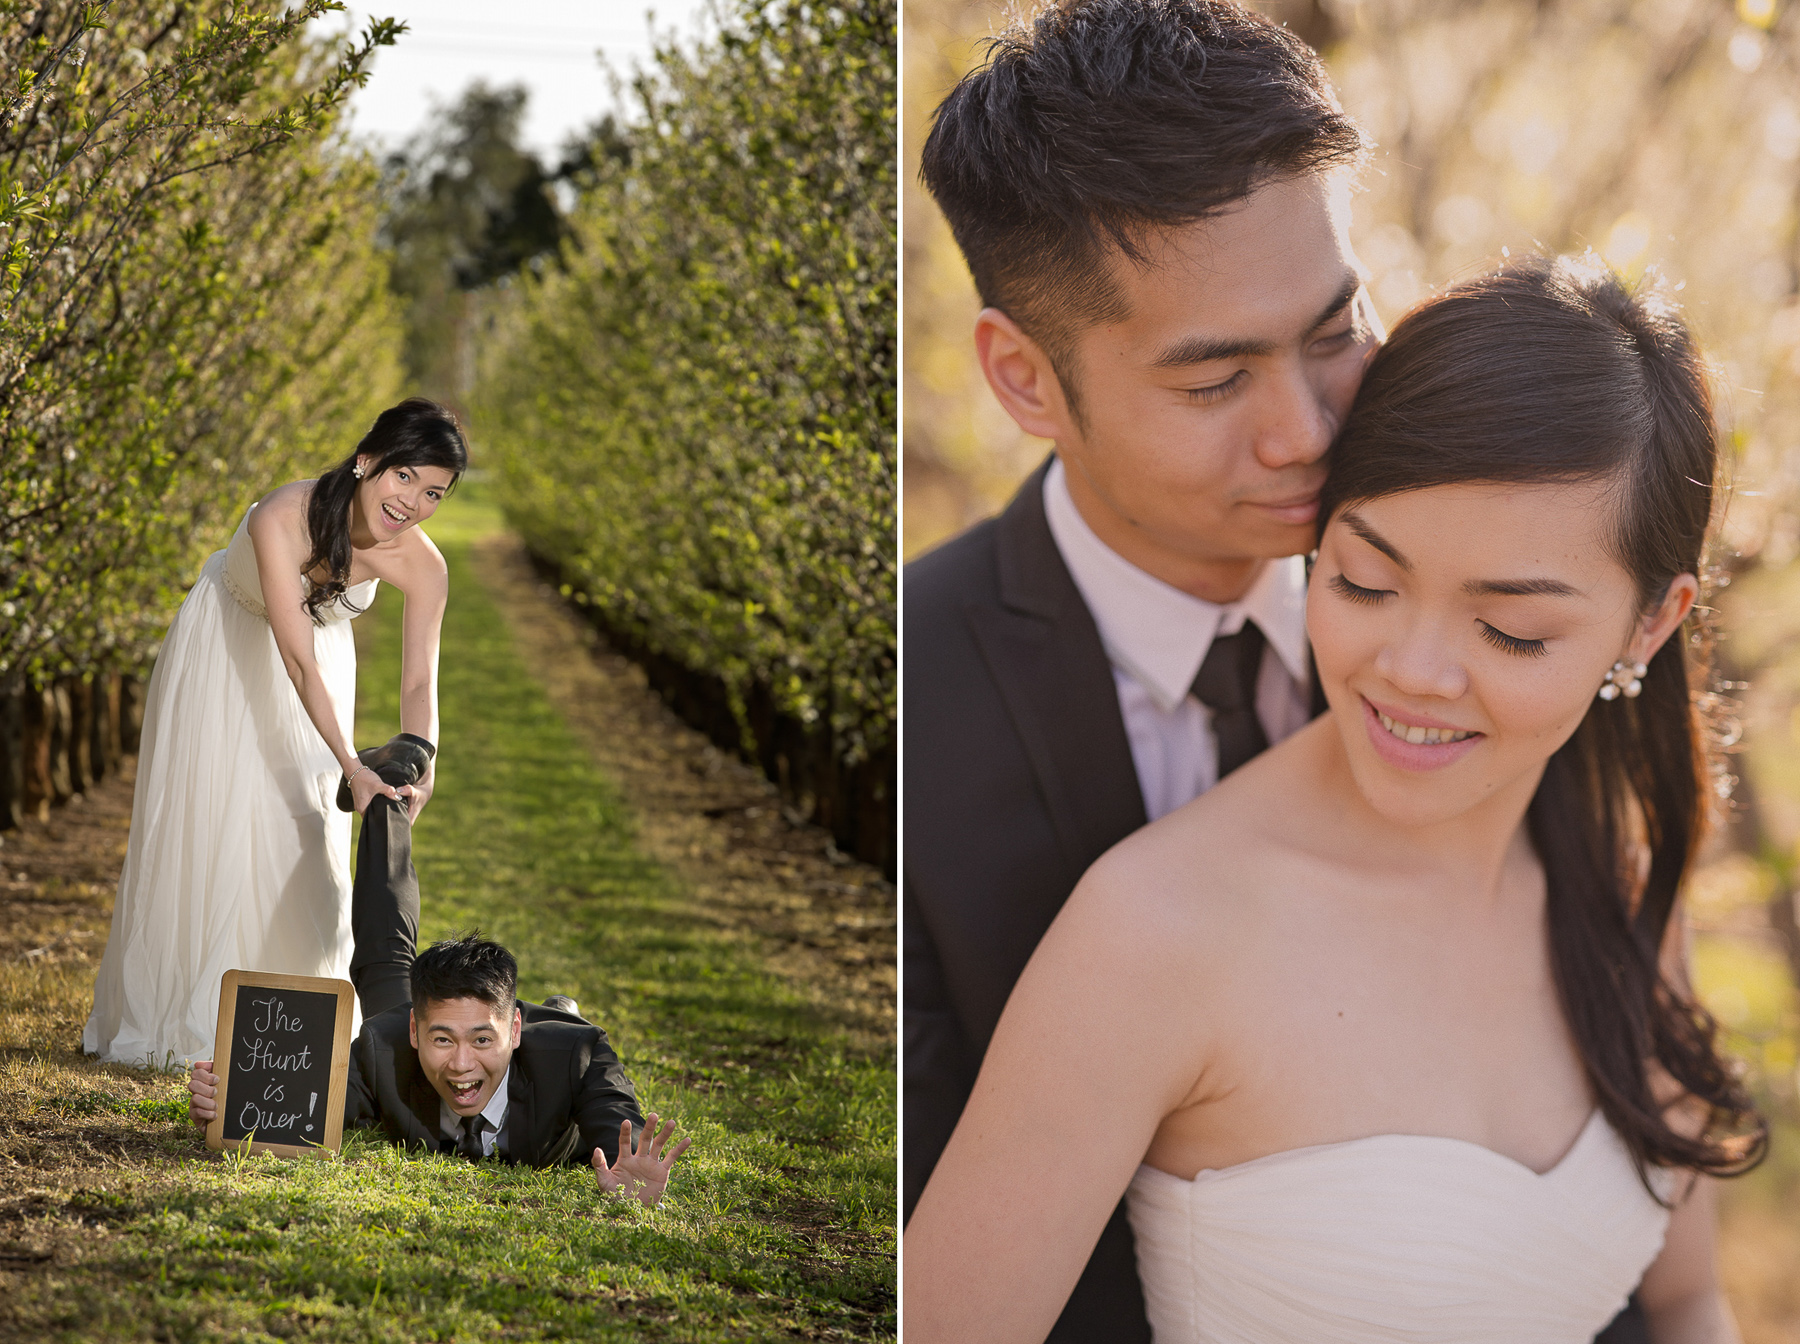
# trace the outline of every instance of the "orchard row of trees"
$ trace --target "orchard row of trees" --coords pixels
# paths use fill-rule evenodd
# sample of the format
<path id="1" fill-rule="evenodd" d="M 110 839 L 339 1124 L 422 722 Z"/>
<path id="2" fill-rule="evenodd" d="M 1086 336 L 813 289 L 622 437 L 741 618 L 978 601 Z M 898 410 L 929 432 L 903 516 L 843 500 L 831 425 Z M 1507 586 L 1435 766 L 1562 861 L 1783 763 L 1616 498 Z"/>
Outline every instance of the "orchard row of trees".
<path id="1" fill-rule="evenodd" d="M 895 8 L 891 0 L 845 9 L 799 0 L 741 0 L 696 47 L 664 46 L 633 82 L 634 108 L 599 121 L 550 167 L 517 144 L 524 92 L 475 88 L 401 152 L 379 165 L 336 132 L 344 102 L 399 26 L 381 19 L 348 45 L 306 33 L 333 0 L 277 8 L 161 0 L 0 0 L 0 827 L 89 783 L 130 739 L 137 684 L 192 576 L 262 489 L 335 458 L 404 387 L 459 406 L 510 517 L 546 568 L 689 718 L 760 761 L 797 804 L 867 859 L 892 864 L 895 689 Z"/>
<path id="2" fill-rule="evenodd" d="M 747 750 L 844 848 L 892 865 L 895 692 L 896 10 L 892 0 L 840 7 L 803 0 L 745 1 L 695 50 L 666 45 L 633 85 L 640 106 L 622 131 L 609 121 L 556 171 L 576 194 L 551 263 L 524 267 L 519 282 L 475 305 L 472 420 L 510 522 L 615 643 L 638 655 L 670 700 L 722 742 Z M 493 192 L 488 217 L 527 241 L 534 180 L 522 172 L 511 193 Z M 505 251 L 464 245 L 467 268 Z"/>
<path id="3" fill-rule="evenodd" d="M 142 673 L 203 554 L 223 544 L 250 498 L 298 468 L 337 454 L 399 390 L 399 326 L 376 241 L 378 167 L 333 134 L 345 100 L 397 26 L 380 20 L 348 46 L 307 36 L 307 23 L 338 5 L 312 0 L 283 8 L 169 0 L 0 0 L 0 826 L 70 790 L 82 743 L 129 738 L 130 685 L 120 675 Z M 76 732 L 77 707 L 99 703 L 111 731 Z"/>

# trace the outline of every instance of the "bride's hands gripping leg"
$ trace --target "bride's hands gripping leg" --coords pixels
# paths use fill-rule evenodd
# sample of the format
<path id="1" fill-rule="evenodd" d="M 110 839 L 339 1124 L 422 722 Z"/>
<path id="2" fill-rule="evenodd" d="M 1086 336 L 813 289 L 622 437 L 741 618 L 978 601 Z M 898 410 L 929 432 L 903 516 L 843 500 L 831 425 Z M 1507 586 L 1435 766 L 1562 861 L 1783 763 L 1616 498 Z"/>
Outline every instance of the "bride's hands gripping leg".
<path id="1" fill-rule="evenodd" d="M 357 771 L 349 780 L 354 809 L 358 815 L 364 814 L 371 801 L 377 796 L 386 796 L 406 807 L 407 801 L 396 789 L 383 781 L 374 769 L 363 768 Z"/>

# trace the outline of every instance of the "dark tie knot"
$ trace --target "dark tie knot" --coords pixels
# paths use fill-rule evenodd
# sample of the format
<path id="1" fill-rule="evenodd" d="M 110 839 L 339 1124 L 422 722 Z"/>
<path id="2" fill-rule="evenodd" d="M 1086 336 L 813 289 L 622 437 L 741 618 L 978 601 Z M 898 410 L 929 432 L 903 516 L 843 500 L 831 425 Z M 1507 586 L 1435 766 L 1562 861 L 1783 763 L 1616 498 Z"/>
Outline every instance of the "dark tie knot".
<path id="1" fill-rule="evenodd" d="M 457 1153 L 474 1160 L 479 1160 L 484 1156 L 483 1147 L 483 1137 L 490 1124 L 484 1115 L 477 1114 L 461 1118 L 461 1135 L 457 1142 Z"/>
<path id="2" fill-rule="evenodd" d="M 1192 685 L 1191 693 L 1212 711 L 1212 725 L 1218 749 L 1218 777 L 1222 778 L 1269 745 L 1255 711 L 1256 695 L 1265 640 L 1261 630 L 1248 619 L 1236 634 L 1215 636 Z"/>
<path id="3" fill-rule="evenodd" d="M 1215 636 L 1193 683 L 1192 694 L 1216 713 L 1228 713 L 1254 708 L 1257 681 L 1265 640 L 1261 631 L 1253 622 L 1247 621 L 1235 634 Z"/>

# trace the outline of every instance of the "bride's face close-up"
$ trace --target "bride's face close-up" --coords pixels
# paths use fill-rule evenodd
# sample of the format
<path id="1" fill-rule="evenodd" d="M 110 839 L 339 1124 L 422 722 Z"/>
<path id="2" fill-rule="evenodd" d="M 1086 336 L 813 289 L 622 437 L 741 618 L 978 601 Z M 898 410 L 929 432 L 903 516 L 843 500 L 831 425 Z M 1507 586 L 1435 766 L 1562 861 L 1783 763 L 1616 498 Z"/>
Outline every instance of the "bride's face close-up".
<path id="1" fill-rule="evenodd" d="M 1636 584 L 1604 544 L 1614 512 L 1606 488 L 1592 484 L 1503 485 L 1483 483 L 1431 487 L 1347 505 L 1331 518 L 1309 584 L 1307 623 L 1323 687 L 1333 709 L 1356 786 L 1376 812 L 1401 825 L 1421 826 L 1449 820 L 1499 795 L 1531 796 L 1546 760 L 1571 736 L 1586 713 L 1618 712 L 1596 695 L 1615 662 L 1646 662 L 1691 605 L 1694 580 L 1681 575 L 1667 600 L 1646 616 L 1640 613 Z"/>
<path id="2" fill-rule="evenodd" d="M 400 466 L 389 468 L 362 481 L 356 491 L 356 505 L 369 532 L 378 540 L 389 539 L 424 521 L 433 514 L 454 481 L 454 474 L 445 468 L 426 466 Z"/>

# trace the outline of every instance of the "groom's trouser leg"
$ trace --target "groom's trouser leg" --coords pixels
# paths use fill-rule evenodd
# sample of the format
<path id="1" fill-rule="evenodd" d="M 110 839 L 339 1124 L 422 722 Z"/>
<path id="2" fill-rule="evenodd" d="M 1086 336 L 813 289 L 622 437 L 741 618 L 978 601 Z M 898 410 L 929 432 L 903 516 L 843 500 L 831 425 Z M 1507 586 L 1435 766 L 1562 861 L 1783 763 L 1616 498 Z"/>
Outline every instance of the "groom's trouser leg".
<path id="1" fill-rule="evenodd" d="M 351 917 L 354 948 L 349 972 L 366 1019 L 411 1000 L 409 973 L 415 955 L 420 904 L 418 881 L 411 859 L 411 828 L 404 808 L 383 794 L 373 798 L 363 817 L 354 882 Z"/>

